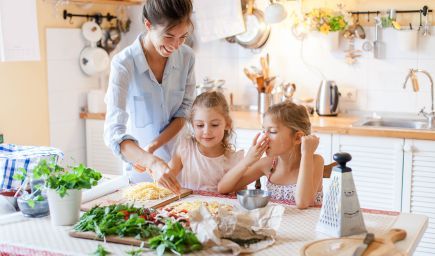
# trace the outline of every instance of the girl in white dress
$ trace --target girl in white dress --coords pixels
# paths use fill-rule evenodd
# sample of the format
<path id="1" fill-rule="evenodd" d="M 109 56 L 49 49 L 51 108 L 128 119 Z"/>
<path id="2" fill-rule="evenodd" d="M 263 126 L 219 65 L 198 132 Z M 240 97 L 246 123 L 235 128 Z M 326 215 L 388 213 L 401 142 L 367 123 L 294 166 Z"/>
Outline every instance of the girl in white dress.
<path id="1" fill-rule="evenodd" d="M 169 164 L 170 168 L 169 175 L 176 177 L 182 187 L 197 190 L 211 191 L 216 192 L 221 179 L 225 173 L 243 159 L 243 150 L 235 152 L 230 142 L 230 137 L 233 132 L 232 123 L 229 113 L 229 106 L 223 94 L 215 91 L 211 91 L 200 94 L 195 100 L 188 120 L 193 134 L 187 137 L 181 139 L 174 156 Z"/>
<path id="2" fill-rule="evenodd" d="M 311 131 L 311 126 L 308 114 L 304 106 L 297 105 L 290 102 L 284 102 L 271 106 L 264 116 L 263 127 L 265 135 L 259 139 L 260 133 L 256 135 L 246 157 L 227 173 L 219 184 L 218 190 L 221 194 L 239 190 L 248 184 L 258 179 L 265 174 L 268 178 L 267 189 L 272 192 L 272 198 L 280 200 L 287 200 L 295 204 L 300 209 L 315 205 L 322 204 L 322 195 L 323 157 L 314 153 L 319 143 L 319 138 L 314 135 L 310 135 Z M 266 157 L 262 158 L 263 153 L 266 153 Z"/>

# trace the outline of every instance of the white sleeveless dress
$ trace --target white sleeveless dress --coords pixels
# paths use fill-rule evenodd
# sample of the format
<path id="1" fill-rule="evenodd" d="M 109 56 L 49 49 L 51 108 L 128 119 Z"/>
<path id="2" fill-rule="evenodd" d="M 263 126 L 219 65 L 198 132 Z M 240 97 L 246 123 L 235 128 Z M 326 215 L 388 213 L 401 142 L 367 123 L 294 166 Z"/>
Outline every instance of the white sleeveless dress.
<path id="1" fill-rule="evenodd" d="M 222 155 L 215 157 L 208 157 L 204 155 L 199 151 L 197 142 L 190 138 L 182 138 L 179 145 L 179 150 L 183 166 L 181 171 L 177 178 L 183 188 L 189 188 L 195 190 L 202 190 L 214 192 L 217 192 L 217 186 L 219 182 L 229 169 L 236 165 L 240 161 L 244 158 L 244 154 L 243 150 Z"/>

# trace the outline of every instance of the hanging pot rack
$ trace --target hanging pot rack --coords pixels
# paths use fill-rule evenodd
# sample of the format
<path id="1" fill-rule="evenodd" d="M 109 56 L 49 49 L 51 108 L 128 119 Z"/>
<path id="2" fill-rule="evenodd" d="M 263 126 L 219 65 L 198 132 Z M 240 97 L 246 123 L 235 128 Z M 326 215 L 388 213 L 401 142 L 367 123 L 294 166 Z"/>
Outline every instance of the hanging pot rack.
<path id="1" fill-rule="evenodd" d="M 421 9 L 417 10 L 397 10 L 394 12 L 399 13 L 419 13 L 424 16 L 428 15 L 428 13 L 433 12 L 433 10 L 428 8 L 428 6 L 424 5 Z M 382 11 L 376 10 L 372 11 L 351 11 L 349 12 L 353 15 L 368 15 L 368 21 L 371 14 L 376 14 L 376 16 L 377 16 L 382 13 Z"/>
<path id="2" fill-rule="evenodd" d="M 76 14 L 70 13 L 65 9 L 63 12 L 63 16 L 64 20 L 68 19 L 68 17 L 71 21 L 73 17 L 78 17 L 95 20 L 94 21 L 99 25 L 102 23 L 103 19 L 105 19 L 109 22 L 113 20 L 113 19 L 117 19 L 117 16 L 112 15 L 109 13 L 105 14 L 107 15 L 102 15 L 101 13 L 97 13 L 92 15 L 86 14 Z"/>

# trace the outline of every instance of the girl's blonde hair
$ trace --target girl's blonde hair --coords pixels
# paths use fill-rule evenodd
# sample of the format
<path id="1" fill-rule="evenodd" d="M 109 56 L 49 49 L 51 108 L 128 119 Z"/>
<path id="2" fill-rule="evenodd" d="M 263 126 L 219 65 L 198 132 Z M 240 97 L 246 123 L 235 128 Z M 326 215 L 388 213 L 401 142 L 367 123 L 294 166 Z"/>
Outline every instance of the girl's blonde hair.
<path id="1" fill-rule="evenodd" d="M 304 106 L 293 103 L 289 101 L 284 101 L 286 102 L 279 103 L 271 106 L 268 110 L 264 115 L 266 116 L 270 116 L 274 122 L 279 122 L 286 126 L 294 131 L 302 131 L 306 135 L 311 135 L 311 125 L 309 117 L 307 110 Z"/>
<path id="2" fill-rule="evenodd" d="M 234 145 L 230 144 L 230 140 L 234 132 L 233 127 L 232 120 L 230 116 L 229 107 L 224 95 L 217 91 L 207 91 L 197 96 L 193 103 L 192 108 L 188 117 L 188 120 L 191 126 L 193 126 L 193 120 L 196 110 L 201 107 L 206 108 L 215 108 L 225 119 L 226 123 L 229 128 L 225 129 L 224 136 L 222 140 L 222 143 L 224 147 L 225 151 L 234 151 Z"/>

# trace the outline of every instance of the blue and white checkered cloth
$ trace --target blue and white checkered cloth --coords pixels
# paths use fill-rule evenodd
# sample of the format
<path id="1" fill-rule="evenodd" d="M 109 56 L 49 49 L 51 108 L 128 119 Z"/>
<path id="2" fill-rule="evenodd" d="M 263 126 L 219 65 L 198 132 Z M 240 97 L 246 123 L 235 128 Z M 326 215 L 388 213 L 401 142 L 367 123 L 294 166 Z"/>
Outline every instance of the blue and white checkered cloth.
<path id="1" fill-rule="evenodd" d="M 0 189 L 6 189 L 17 188 L 21 185 L 22 181 L 13 179 L 14 173 L 18 171 L 21 167 L 27 170 L 28 173 L 31 174 L 33 169 L 38 163 L 42 159 L 49 159 L 53 156 L 56 161 L 63 158 L 64 155 L 63 152 L 58 149 L 52 147 L 34 146 L 23 146 L 12 144 L 0 144 Z"/>

